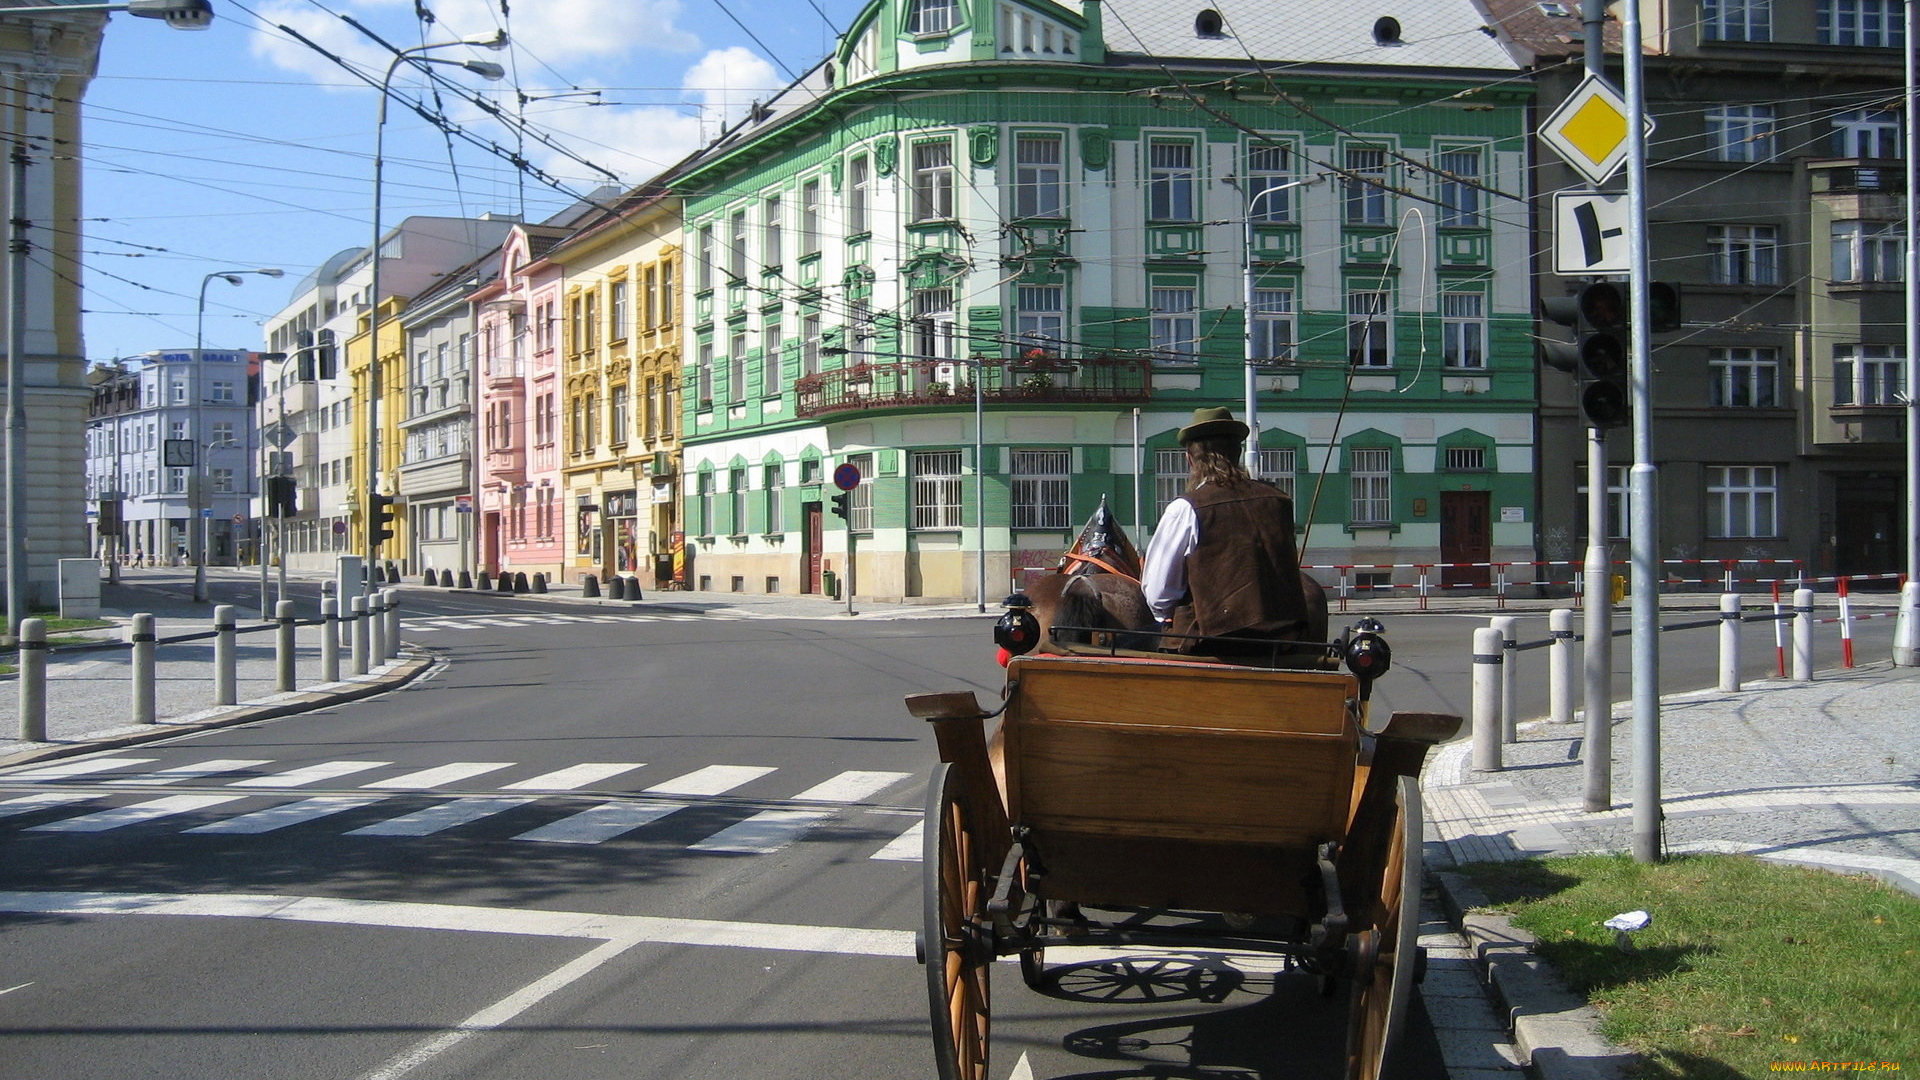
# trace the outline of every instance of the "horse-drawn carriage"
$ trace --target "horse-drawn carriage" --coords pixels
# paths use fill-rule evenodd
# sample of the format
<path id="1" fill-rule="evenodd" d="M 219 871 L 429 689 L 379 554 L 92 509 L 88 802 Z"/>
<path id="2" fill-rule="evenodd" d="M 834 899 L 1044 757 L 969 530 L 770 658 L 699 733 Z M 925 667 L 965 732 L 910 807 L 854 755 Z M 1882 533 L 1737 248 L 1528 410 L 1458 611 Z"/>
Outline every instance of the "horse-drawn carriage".
<path id="1" fill-rule="evenodd" d="M 1318 978 L 1322 994 L 1348 989 L 1347 1076 L 1367 1080 L 1378 1076 L 1422 962 L 1416 942 L 1421 871 L 1419 773 L 1429 748 L 1458 731 L 1458 716 L 1398 713 L 1376 729 L 1367 724 L 1368 687 L 1388 664 L 1378 625 L 1363 623 L 1331 643 L 1287 650 L 1268 666 L 1120 646 L 1140 643 L 1106 625 L 1072 628 L 1014 610 L 995 636 L 1049 652 L 1008 657 L 1005 703 L 988 713 L 970 691 L 909 696 L 910 712 L 933 723 L 941 759 L 929 790 L 924 851 L 925 918 L 920 957 L 927 967 L 936 1058 L 941 1080 L 986 1080 L 992 963 L 1017 955 L 1023 979 L 1036 990 L 1047 985 L 1046 949 L 1071 945 L 1279 955 L 1285 967 Z"/>

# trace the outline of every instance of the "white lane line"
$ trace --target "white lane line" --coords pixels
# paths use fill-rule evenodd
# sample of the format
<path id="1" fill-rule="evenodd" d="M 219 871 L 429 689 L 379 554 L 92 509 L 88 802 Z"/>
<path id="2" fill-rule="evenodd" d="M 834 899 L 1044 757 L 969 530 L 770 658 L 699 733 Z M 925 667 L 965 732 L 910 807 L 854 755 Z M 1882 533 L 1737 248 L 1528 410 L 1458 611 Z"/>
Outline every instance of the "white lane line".
<path id="1" fill-rule="evenodd" d="M 427 769 L 362 785 L 362 789 L 387 790 L 422 790 L 447 785 L 479 775 L 510 767 L 513 762 L 457 762 Z"/>
<path id="2" fill-rule="evenodd" d="M 158 759 L 133 757 L 123 758 L 98 758 L 29 770 L 24 772 L 0 775 L 0 779 L 11 782 L 34 782 L 67 779 L 120 768 L 148 764 Z"/>
<path id="3" fill-rule="evenodd" d="M 912 773 L 879 771 L 847 771 L 793 796 L 793 801 L 842 803 L 851 803 L 883 791 L 911 777 Z"/>
<path id="4" fill-rule="evenodd" d="M 455 799 L 405 815 L 353 830 L 345 834 L 351 836 L 391 836 L 414 837 L 426 836 L 488 817 L 536 801 L 531 797 L 476 798 Z"/>
<path id="5" fill-rule="evenodd" d="M 875 852 L 869 859 L 873 860 L 908 862 L 920 862 L 923 857 L 924 820 L 915 822 L 911 828 Z"/>
<path id="6" fill-rule="evenodd" d="M 583 763 L 510 784 L 502 785 L 501 790 L 563 791 L 571 791 L 625 772 L 644 767 L 644 763 L 626 762 Z"/>
<path id="7" fill-rule="evenodd" d="M 268 787 L 277 788 L 302 786 L 393 764 L 385 761 L 369 761 L 337 760 L 302 767 L 276 774 L 237 781 L 227 786 L 248 787 Z"/>
<path id="8" fill-rule="evenodd" d="M 94 833 L 112 830 L 240 800 L 246 797 L 241 795 L 178 795 L 127 806 L 108 809 L 85 815 L 30 827 L 27 831 Z"/>
<path id="9" fill-rule="evenodd" d="M 649 803 L 610 803 L 594 807 L 514 837 L 515 840 L 586 845 L 604 842 L 649 824 L 686 807 L 686 803 L 653 802 Z"/>
<path id="10" fill-rule="evenodd" d="M 337 796 L 322 796 L 285 804 L 187 829 L 186 833 L 209 834 L 254 835 L 266 833 L 384 801 L 392 796 Z"/>
<path id="11" fill-rule="evenodd" d="M 787 846 L 818 824 L 833 815 L 829 810 L 767 810 L 756 814 L 690 846 L 690 850 L 734 854 L 769 854 Z"/>
<path id="12" fill-rule="evenodd" d="M 708 796 L 722 794 L 775 771 L 770 767 L 716 765 L 702 768 L 645 789 L 646 794 L 693 796 Z"/>
<path id="13" fill-rule="evenodd" d="M 109 785 L 159 786 L 229 772 L 234 772 L 272 763 L 270 759 L 220 759 L 184 766 L 179 766 L 143 775 L 104 781 Z"/>
<path id="14" fill-rule="evenodd" d="M 62 806 L 89 801 L 97 797 L 88 793 L 46 793 L 27 796 L 0 802 L 0 818 L 29 813 L 45 808 Z"/>
<path id="15" fill-rule="evenodd" d="M 1008 1080 L 1035 1080 L 1027 1053 L 1024 1052 L 1016 1063 L 1012 1072 L 1008 1075 Z"/>

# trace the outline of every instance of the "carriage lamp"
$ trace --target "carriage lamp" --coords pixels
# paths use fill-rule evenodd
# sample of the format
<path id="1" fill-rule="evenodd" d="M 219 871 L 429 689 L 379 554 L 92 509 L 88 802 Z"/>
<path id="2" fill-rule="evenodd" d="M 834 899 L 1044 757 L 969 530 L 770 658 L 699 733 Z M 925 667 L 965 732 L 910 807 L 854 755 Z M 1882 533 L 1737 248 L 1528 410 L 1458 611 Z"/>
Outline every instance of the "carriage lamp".
<path id="1" fill-rule="evenodd" d="M 1385 674 L 1391 665 L 1391 649 L 1384 637 L 1384 625 L 1369 617 L 1359 621 L 1347 639 L 1343 660 L 1349 671 L 1364 682 L 1369 682 Z"/>
<path id="2" fill-rule="evenodd" d="M 993 639 L 1002 652 L 999 661 L 1003 667 L 1013 656 L 1024 655 L 1036 645 L 1040 636 L 1040 626 L 1031 611 L 1031 600 L 1023 594 L 1016 593 L 1003 600 L 1006 610 L 994 625 Z"/>

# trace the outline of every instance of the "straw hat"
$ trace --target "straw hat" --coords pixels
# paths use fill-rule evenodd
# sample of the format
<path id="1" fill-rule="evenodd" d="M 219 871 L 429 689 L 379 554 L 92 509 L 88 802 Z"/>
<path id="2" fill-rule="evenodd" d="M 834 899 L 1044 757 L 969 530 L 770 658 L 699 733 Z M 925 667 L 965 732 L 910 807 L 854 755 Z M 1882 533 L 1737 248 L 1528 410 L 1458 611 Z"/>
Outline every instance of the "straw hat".
<path id="1" fill-rule="evenodd" d="M 1177 437 L 1180 444 L 1184 445 L 1193 441 L 1222 438 L 1244 441 L 1250 432 L 1246 423 L 1234 420 L 1229 409 L 1223 407 L 1195 408 L 1190 425 L 1180 429 Z"/>

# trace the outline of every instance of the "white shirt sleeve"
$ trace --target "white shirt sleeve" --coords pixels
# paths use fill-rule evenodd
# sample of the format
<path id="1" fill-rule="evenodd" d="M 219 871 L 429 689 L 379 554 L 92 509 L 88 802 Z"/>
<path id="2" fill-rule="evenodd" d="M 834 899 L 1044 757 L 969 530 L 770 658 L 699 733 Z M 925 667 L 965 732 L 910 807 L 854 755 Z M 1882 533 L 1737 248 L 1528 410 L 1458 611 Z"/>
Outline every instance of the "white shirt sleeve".
<path id="1" fill-rule="evenodd" d="M 1192 506 L 1184 497 L 1169 503 L 1149 543 L 1142 572 L 1141 584 L 1144 595 L 1155 617 L 1165 622 L 1187 591 L 1185 560 L 1195 549 L 1198 538 L 1197 519 Z"/>

